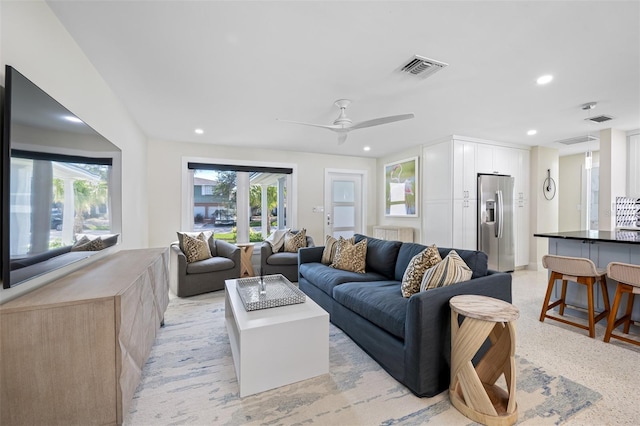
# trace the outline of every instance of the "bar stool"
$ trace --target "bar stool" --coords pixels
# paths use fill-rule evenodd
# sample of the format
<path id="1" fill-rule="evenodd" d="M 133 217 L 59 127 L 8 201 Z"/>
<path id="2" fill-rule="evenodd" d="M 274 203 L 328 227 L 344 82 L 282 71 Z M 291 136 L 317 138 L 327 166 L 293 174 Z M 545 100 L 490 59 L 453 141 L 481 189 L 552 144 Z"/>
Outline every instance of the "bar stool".
<path id="1" fill-rule="evenodd" d="M 542 259 L 543 266 L 551 272 L 544 302 L 540 316 L 540 321 L 543 322 L 545 318 L 551 319 L 583 329 L 588 330 L 591 338 L 595 338 L 595 324 L 608 316 L 610 309 L 605 277 L 607 272 L 602 269 L 598 269 L 590 259 L 551 255 L 544 255 Z M 563 317 L 566 304 L 566 298 L 567 280 L 587 286 L 588 310 L 588 326 L 556 316 L 548 315 L 547 311 L 559 305 L 559 315 Z M 594 285 L 596 281 L 600 282 L 605 309 L 596 316 L 594 308 Z M 562 280 L 561 298 L 550 304 L 551 295 L 556 280 Z"/>
<path id="2" fill-rule="evenodd" d="M 623 333 L 628 334 L 631 323 L 631 316 L 635 294 L 640 294 L 640 265 L 634 265 L 617 262 L 610 262 L 607 267 L 607 275 L 613 280 L 618 282 L 613 304 L 604 338 L 604 342 L 609 342 L 612 337 L 632 344 L 640 346 L 640 341 L 630 339 L 624 336 L 613 334 L 613 330 L 620 325 L 624 323 Z M 628 297 L 625 315 L 616 320 L 617 312 L 624 292 L 627 293 Z"/>

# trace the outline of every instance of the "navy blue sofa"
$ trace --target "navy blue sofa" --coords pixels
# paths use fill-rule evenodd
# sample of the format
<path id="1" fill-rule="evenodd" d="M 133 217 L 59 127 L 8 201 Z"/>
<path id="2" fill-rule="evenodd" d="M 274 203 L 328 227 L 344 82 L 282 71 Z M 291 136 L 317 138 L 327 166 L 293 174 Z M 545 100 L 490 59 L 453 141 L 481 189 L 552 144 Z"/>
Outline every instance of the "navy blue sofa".
<path id="1" fill-rule="evenodd" d="M 449 298 L 462 294 L 476 294 L 488 296 L 511 302 L 511 275 L 487 269 L 487 254 L 478 251 L 455 250 L 473 271 L 472 280 L 415 294 L 409 298 L 404 298 L 401 293 L 401 283 L 404 272 L 413 256 L 425 249 L 424 245 L 381 240 L 356 234 L 356 243 L 367 237 L 366 273 L 362 274 L 332 268 L 321 263 L 323 247 L 304 248 L 299 250 L 298 287 L 329 313 L 331 322 L 340 328 L 392 376 L 418 396 L 431 397 L 447 389 L 450 379 L 450 315 Z M 444 258 L 451 249 L 439 248 L 440 255 Z"/>

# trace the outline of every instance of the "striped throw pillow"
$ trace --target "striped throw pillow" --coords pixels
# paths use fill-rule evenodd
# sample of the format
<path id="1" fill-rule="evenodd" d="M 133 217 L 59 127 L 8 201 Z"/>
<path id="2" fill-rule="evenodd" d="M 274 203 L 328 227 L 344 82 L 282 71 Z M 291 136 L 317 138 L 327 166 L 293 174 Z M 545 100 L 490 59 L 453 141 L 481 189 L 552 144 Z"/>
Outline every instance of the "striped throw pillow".
<path id="1" fill-rule="evenodd" d="M 463 259 L 459 256 L 455 250 L 451 250 L 447 256 L 440 262 L 426 271 L 421 283 L 420 291 L 424 291 L 435 288 L 442 287 L 461 282 L 470 280 L 472 275 L 472 270 L 466 264 Z"/>

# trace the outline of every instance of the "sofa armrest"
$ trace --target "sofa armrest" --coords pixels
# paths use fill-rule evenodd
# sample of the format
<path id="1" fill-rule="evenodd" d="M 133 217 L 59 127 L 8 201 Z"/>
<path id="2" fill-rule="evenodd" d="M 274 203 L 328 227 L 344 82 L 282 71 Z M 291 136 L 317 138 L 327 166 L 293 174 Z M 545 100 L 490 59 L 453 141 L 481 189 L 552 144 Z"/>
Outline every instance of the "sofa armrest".
<path id="1" fill-rule="evenodd" d="M 237 246 L 233 244 L 227 242 L 223 240 L 215 240 L 217 255 L 223 257 L 230 259 L 237 265 L 240 265 L 241 257 L 241 249 Z"/>
<path id="2" fill-rule="evenodd" d="M 324 246 L 320 246 L 318 247 L 310 247 L 300 248 L 298 252 L 298 264 L 318 262 L 321 262 L 324 249 Z"/>
<path id="3" fill-rule="evenodd" d="M 174 265 L 178 274 L 186 275 L 187 262 L 186 255 L 182 251 L 179 246 L 178 242 L 175 242 L 170 245 L 172 255 L 176 261 Z"/>
<path id="4" fill-rule="evenodd" d="M 456 295 L 469 294 L 483 295 L 511 302 L 512 298 L 511 290 L 512 278 L 510 274 L 493 271 L 489 271 L 488 275 L 460 283 L 415 294 L 409 300 L 405 325 L 405 364 L 408 369 L 405 373 L 409 381 L 413 381 L 409 387 L 413 389 L 422 389 L 425 395 L 432 396 L 448 386 L 449 381 L 450 353 L 451 346 L 450 333 L 450 311 L 449 300 Z M 439 383 L 438 387 L 433 387 L 433 383 Z"/>

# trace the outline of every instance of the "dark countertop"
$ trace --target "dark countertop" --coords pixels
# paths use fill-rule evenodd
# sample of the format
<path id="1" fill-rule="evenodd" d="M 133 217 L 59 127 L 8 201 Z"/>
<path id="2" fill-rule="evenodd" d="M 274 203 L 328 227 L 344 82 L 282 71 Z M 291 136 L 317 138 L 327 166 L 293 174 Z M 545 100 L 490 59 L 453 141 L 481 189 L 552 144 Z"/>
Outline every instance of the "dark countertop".
<path id="1" fill-rule="evenodd" d="M 597 241 L 606 242 L 640 244 L 640 231 L 627 230 L 611 231 L 588 231 L 584 230 L 582 231 L 559 232 L 555 233 L 537 233 L 533 235 L 536 237 L 557 238 L 579 240 Z"/>

